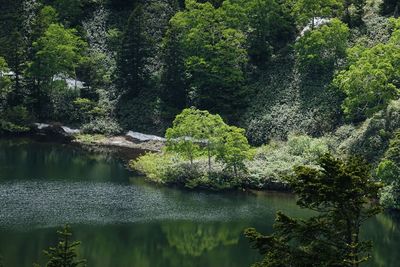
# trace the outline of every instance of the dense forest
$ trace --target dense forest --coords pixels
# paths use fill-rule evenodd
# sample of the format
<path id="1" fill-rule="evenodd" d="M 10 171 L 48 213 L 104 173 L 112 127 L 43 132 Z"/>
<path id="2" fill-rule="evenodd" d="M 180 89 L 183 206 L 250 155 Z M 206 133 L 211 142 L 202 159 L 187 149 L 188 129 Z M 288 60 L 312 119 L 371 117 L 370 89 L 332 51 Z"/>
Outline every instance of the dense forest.
<path id="1" fill-rule="evenodd" d="M 10 1 L 2 0 L 0 36 L 0 56 L 1 77 L 0 128 L 3 133 L 27 131 L 32 122 L 55 122 L 79 127 L 86 133 L 113 135 L 129 130 L 163 135 L 174 119 L 184 108 L 193 107 L 220 115 L 225 122 L 245 129 L 250 145 L 268 145 L 257 158 L 263 157 L 270 161 L 282 161 L 282 157 L 300 157 L 302 162 L 324 148 L 339 155 L 361 155 L 376 167 L 375 176 L 387 182 L 388 202 L 394 202 L 400 165 L 398 155 L 400 116 L 398 59 L 400 40 L 399 1 L 347 0 L 312 1 L 270 0 L 182 1 L 172 0 L 136 1 L 98 0 L 48 1 L 30 0 Z M 290 147 L 297 142 L 304 150 L 299 152 Z M 391 206 L 399 207 L 396 200 Z"/>
<path id="2" fill-rule="evenodd" d="M 241 128 L 231 128 L 227 138 L 239 139 L 245 134 L 249 144 L 260 147 L 255 151 L 250 151 L 246 139 L 237 146 L 233 144 L 223 146 L 225 152 L 208 146 L 208 165 L 211 170 L 211 159 L 220 159 L 234 169 L 237 177 L 237 164 L 242 165 L 251 184 L 263 184 L 267 180 L 278 180 L 297 164 L 315 164 L 316 158 L 327 151 L 337 155 L 358 155 L 368 160 L 373 166 L 373 175 L 387 184 L 381 199 L 391 208 L 400 207 L 398 178 L 400 171 L 399 147 L 400 107 L 399 73 L 400 39 L 399 2 L 394 0 L 297 0 L 217 0 L 213 1 L 177 0 L 126 1 L 114 0 L 3 0 L 0 15 L 0 66 L 1 70 L 0 131 L 4 133 L 15 133 L 27 131 L 33 122 L 49 122 L 78 127 L 86 134 L 118 135 L 129 130 L 164 135 L 176 116 L 185 108 L 193 107 L 221 117 L 220 124 L 209 124 L 202 132 L 226 123 Z M 237 153 L 244 150 L 241 159 L 226 159 L 227 154 Z M 146 163 L 135 167 L 146 171 Z M 163 176 L 158 169 L 155 176 Z"/>
<path id="3" fill-rule="evenodd" d="M 249 228 L 246 233 L 263 255 L 267 246 L 271 250 L 260 266 L 293 266 L 295 256 L 304 253 L 281 240 L 295 240 L 311 251 L 322 250 L 325 241 L 333 238 L 333 234 L 342 231 L 347 219 L 347 240 L 336 240 L 335 249 L 346 252 L 321 256 L 328 261 L 337 260 L 355 266 L 368 259 L 357 256 L 368 252 L 368 244 L 358 242 L 358 231 L 363 220 L 380 212 L 377 202 L 391 210 L 400 210 L 400 17 L 400 2 L 396 0 L 81 0 L 0 0 L 0 135 L 18 135 L 30 131 L 35 123 L 66 125 L 80 129 L 78 139 L 86 141 L 121 135 L 129 131 L 166 136 L 165 149 L 160 153 L 150 153 L 130 162 L 130 166 L 154 182 L 183 185 L 188 188 L 227 189 L 233 188 L 292 189 L 299 197 L 299 206 L 322 213 L 308 221 L 295 221 L 283 214 L 278 214 L 277 223 L 279 230 L 272 236 L 263 236 Z M 314 227 L 321 227 L 318 243 L 304 239 L 304 231 Z M 328 184 L 321 177 L 344 179 L 350 183 Z M 301 263 L 311 267 L 316 255 L 310 254 Z M 317 184 L 322 188 L 317 195 L 311 195 L 308 190 Z M 348 234 L 357 232 L 357 239 Z"/>

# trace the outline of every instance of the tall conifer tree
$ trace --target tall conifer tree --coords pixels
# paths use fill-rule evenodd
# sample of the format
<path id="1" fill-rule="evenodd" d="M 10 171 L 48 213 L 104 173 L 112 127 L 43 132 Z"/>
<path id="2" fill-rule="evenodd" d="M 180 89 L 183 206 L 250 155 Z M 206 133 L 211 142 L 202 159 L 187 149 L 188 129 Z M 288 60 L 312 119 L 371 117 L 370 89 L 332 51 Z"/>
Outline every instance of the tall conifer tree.
<path id="1" fill-rule="evenodd" d="M 118 73 L 119 85 L 121 92 L 129 97 L 137 97 L 141 91 L 145 89 L 149 78 L 149 74 L 146 65 L 148 58 L 150 55 L 150 36 L 146 33 L 145 24 L 145 14 L 143 4 L 139 2 L 135 4 L 133 11 L 130 16 L 124 33 L 118 60 Z"/>

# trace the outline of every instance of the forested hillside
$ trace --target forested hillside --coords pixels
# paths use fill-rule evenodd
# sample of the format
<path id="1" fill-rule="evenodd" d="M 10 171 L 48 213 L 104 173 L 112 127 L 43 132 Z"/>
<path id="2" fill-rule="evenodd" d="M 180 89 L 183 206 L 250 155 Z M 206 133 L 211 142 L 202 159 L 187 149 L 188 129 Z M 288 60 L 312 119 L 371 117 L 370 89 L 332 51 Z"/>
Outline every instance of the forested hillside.
<path id="1" fill-rule="evenodd" d="M 216 0 L 205 1 L 187 0 L 1 0 L 0 19 L 0 131 L 5 133 L 27 131 L 32 122 L 49 122 L 80 127 L 84 132 L 114 135 L 130 130 L 163 135 L 174 119 L 184 108 L 193 107 L 220 115 L 227 123 L 244 128 L 250 143 L 257 146 L 268 144 L 256 156 L 253 169 L 270 168 L 267 172 L 273 176 L 288 167 L 284 162 L 306 162 L 316 154 L 328 150 L 339 155 L 362 155 L 375 167 L 374 175 L 388 183 L 383 198 L 392 207 L 400 207 L 398 178 L 400 173 L 399 144 L 400 116 L 400 37 L 399 2 L 395 0 Z M 268 161 L 268 167 L 260 167 Z"/>

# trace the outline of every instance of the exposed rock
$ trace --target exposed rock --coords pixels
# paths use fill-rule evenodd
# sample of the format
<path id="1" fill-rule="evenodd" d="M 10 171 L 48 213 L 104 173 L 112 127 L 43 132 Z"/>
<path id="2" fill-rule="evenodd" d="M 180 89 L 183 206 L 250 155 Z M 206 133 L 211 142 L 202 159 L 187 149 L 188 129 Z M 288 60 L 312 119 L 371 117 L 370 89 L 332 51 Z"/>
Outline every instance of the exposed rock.
<path id="1" fill-rule="evenodd" d="M 38 137 L 45 140 L 63 142 L 68 142 L 72 140 L 73 138 L 73 134 L 71 134 L 68 127 L 68 131 L 66 131 L 62 128 L 65 126 L 56 125 L 56 124 L 34 123 L 34 127 L 32 129 L 32 133 Z"/>
<path id="2" fill-rule="evenodd" d="M 64 131 L 65 132 L 68 134 L 72 134 L 70 135 L 77 134 L 78 134 L 82 131 L 79 129 L 73 129 L 66 126 L 61 126 L 61 127 Z"/>
<path id="3" fill-rule="evenodd" d="M 130 131 L 124 136 L 100 136 L 100 138 L 92 138 L 86 139 L 77 137 L 77 135 L 81 133 L 81 129 L 74 129 L 69 127 L 56 124 L 35 123 L 32 132 L 37 136 L 43 139 L 54 141 L 71 142 L 82 145 L 96 147 L 106 147 L 110 148 L 112 147 L 118 149 L 137 151 L 138 150 L 145 151 L 160 152 L 164 146 L 166 139 L 158 136 L 145 134 L 137 132 Z M 90 137 L 93 135 L 87 135 Z"/>
<path id="4" fill-rule="evenodd" d="M 34 125 L 38 128 L 36 129 L 42 130 L 42 129 L 50 127 L 50 125 L 49 124 L 39 123 L 34 123 Z"/>
<path id="5" fill-rule="evenodd" d="M 314 28 L 312 27 L 317 28 L 329 23 L 332 20 L 328 18 L 317 17 L 312 19 L 314 21 L 309 22 L 303 29 L 300 34 L 300 36 L 304 36 L 304 34 L 308 31 L 312 30 Z"/>
<path id="6" fill-rule="evenodd" d="M 64 132 L 64 134 L 71 135 L 77 134 L 81 132 L 79 129 L 75 129 L 65 126 L 54 124 L 37 123 L 33 123 L 36 128 L 36 130 L 42 131 L 43 130 L 49 129 L 54 130 L 57 132 Z"/>
<path id="7" fill-rule="evenodd" d="M 153 135 L 150 135 L 137 132 L 129 131 L 126 135 L 129 139 L 133 139 L 133 141 L 146 142 L 150 141 L 154 141 L 165 142 L 166 140 L 165 138 Z"/>

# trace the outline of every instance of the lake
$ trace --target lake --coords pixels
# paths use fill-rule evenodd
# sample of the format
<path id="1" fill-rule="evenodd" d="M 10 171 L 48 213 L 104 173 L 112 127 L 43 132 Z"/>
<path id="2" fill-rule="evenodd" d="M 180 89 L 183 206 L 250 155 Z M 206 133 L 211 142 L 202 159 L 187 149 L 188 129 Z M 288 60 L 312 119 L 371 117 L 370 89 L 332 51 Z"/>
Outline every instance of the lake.
<path id="1" fill-rule="evenodd" d="M 46 262 L 42 251 L 57 242 L 56 229 L 67 223 L 72 226 L 74 239 L 82 241 L 78 253 L 88 261 L 88 266 L 103 267 L 147 267 L 174 267 L 178 266 L 237 267 L 249 266 L 260 258 L 243 236 L 243 228 L 254 227 L 267 234 L 271 231 L 276 211 L 281 210 L 292 216 L 306 216 L 307 212 L 298 208 L 292 195 L 277 193 L 218 193 L 196 192 L 154 185 L 146 182 L 140 177 L 135 177 L 127 170 L 122 161 L 110 154 L 89 152 L 71 145 L 39 142 L 29 139 L 0 139 L 0 254 L 4 259 L 5 267 L 31 267 L 34 262 L 42 264 Z M 363 229 L 363 237 L 373 239 L 374 245 L 371 263 L 364 266 L 399 266 L 400 258 L 400 220 L 385 214 L 370 220 Z"/>

